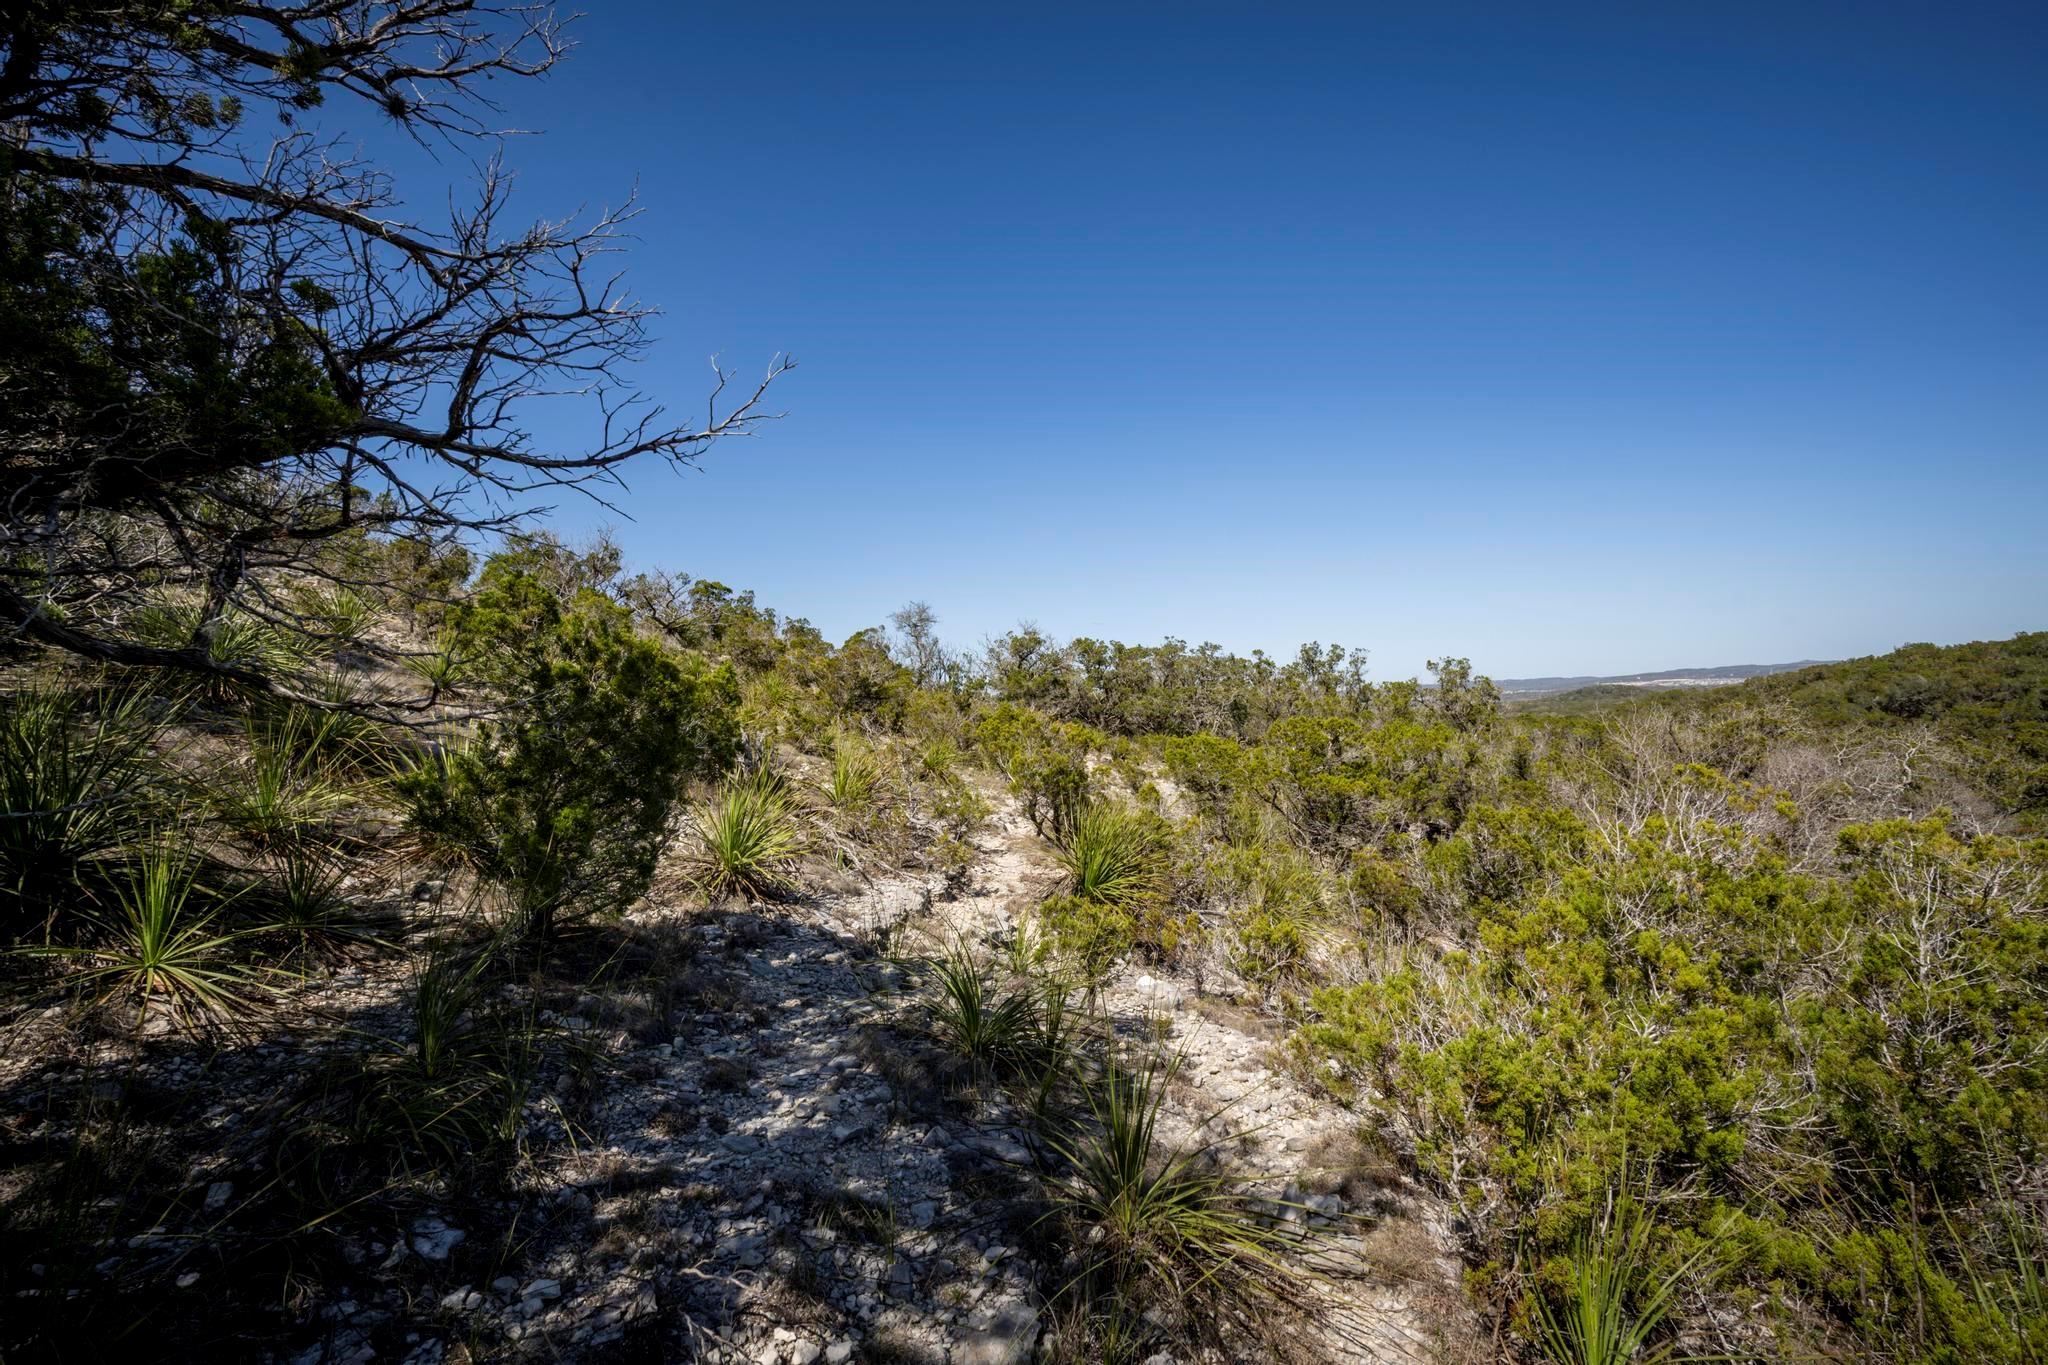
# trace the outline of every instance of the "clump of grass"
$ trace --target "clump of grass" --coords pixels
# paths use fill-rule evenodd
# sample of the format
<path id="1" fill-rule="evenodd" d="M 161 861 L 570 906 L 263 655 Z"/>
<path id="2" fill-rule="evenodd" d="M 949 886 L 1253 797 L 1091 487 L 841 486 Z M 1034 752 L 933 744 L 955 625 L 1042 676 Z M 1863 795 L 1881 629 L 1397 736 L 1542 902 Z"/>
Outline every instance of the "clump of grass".
<path id="1" fill-rule="evenodd" d="M 768 897 L 784 894 L 793 888 L 792 870 L 805 848 L 797 812 L 784 778 L 766 766 L 726 781 L 712 800 L 697 804 L 691 815 L 696 846 L 690 862 L 697 882 L 712 897 Z"/>
<path id="2" fill-rule="evenodd" d="M 229 951 L 241 933 L 216 931 L 214 914 L 195 905 L 196 869 L 189 859 L 160 845 L 145 850 L 118 891 L 119 914 L 110 918 L 101 943 L 80 947 L 51 948 L 31 951 L 84 964 L 74 981 L 96 992 L 101 1004 L 124 1000 L 136 1004 L 138 1029 L 146 1023 L 151 1009 L 161 1004 L 187 1025 L 226 1020 L 252 1011 L 260 984 L 249 970 L 231 959 Z"/>
<path id="3" fill-rule="evenodd" d="M 385 762 L 393 744 L 392 733 L 362 712 L 366 695 L 363 685 L 348 673 L 335 668 L 318 679 L 309 691 L 318 701 L 310 704 L 291 703 L 272 717 L 273 729 L 290 718 L 299 728 L 289 740 L 302 756 L 351 772 L 374 771 Z"/>
<path id="4" fill-rule="evenodd" d="M 1055 844 L 1055 856 L 1068 876 L 1070 893 L 1075 897 L 1120 909 L 1131 909 L 1156 897 L 1165 883 L 1165 856 L 1156 822 L 1143 815 L 1101 802 L 1081 806 Z"/>
<path id="5" fill-rule="evenodd" d="M 146 830 L 151 748 L 161 728 L 139 695 L 129 694 L 87 713 L 74 695 L 46 685 L 0 698 L 0 932 L 11 941 L 39 928 L 45 940 L 89 859 L 135 842 Z"/>

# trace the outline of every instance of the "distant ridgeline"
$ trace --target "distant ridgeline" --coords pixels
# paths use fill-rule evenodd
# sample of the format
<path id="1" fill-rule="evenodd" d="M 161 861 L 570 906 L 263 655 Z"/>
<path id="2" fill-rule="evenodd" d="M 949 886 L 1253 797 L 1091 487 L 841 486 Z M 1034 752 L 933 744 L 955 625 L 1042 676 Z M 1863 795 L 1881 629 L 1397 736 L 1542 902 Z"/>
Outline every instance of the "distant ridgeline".
<path id="1" fill-rule="evenodd" d="M 1702 668 L 1684 668 L 1625 675 L 1597 676 L 1563 676 L 1496 680 L 1496 684 L 1509 702 L 1573 692 L 1604 690 L 1619 696 L 1634 695 L 1638 690 L 1728 685 L 1756 677 L 1813 667 L 1828 661 L 1810 659 L 1781 664 L 1749 664 Z"/>
<path id="2" fill-rule="evenodd" d="M 1943 646 L 1914 643 L 1888 654 L 1825 664 L 1751 667 L 1753 673 L 1738 686 L 1656 685 L 1648 680 L 1699 674 L 1734 674 L 1736 670 L 1686 670 L 1605 681 L 1573 690 L 1516 698 L 1517 689 L 1551 680 L 1501 683 L 1514 711 L 1530 715 L 1570 715 L 1604 711 L 1627 704 L 1701 711 L 1774 704 L 1787 707 L 1817 729 L 1924 725 L 1957 750 L 1973 778 L 2008 811 L 2039 817 L 2048 813 L 2048 632 L 2027 632 L 2005 640 Z"/>

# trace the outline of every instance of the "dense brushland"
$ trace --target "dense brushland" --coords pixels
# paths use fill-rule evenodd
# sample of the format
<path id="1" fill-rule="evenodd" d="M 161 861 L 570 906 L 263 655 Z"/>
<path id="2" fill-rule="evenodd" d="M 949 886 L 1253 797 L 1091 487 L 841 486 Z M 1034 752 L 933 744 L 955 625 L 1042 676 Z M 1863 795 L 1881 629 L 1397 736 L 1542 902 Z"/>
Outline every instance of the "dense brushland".
<path id="1" fill-rule="evenodd" d="M 519 513 L 532 499 L 686 462 L 758 421 L 765 383 L 679 427 L 622 382 L 646 317 L 608 273 L 625 223 L 511 225 L 497 162 L 444 225 L 405 223 L 390 176 L 317 121 L 371 111 L 423 139 L 471 148 L 499 118 L 475 87 L 544 73 L 567 48 L 552 15 L 445 0 L 22 7 L 0 22 L 0 942 L 0 1357 L 10 1360 L 611 1358 L 1060 1360 L 1809 1358 L 2028 1362 L 2048 1352 L 2048 1001 L 2048 635 L 1897 654 L 1581 711 L 1569 696 L 1521 715 L 1458 658 L 1419 681 L 1374 681 L 1361 653 L 1311 644 L 1291 659 L 1011 632 L 972 658 L 947 650 L 922 606 L 837 643 L 716 581 L 630 571 L 607 542 L 567 546 Z M 1416 1335 L 1367 1167 L 1436 1211 L 1411 1226 L 1463 1272 L 1441 1333 Z M 1200 1106 L 1223 1073 L 1320 1107 L 1276 1147 Z M 595 441 L 564 451 L 535 441 L 529 399 L 589 399 Z M 1187 1066 L 1204 1010 L 1232 1022 L 1227 1062 Z"/>
<path id="2" fill-rule="evenodd" d="M 1495 689 L 1452 659 L 1427 684 L 1369 681 L 1356 654 L 1313 646 L 1285 665 L 1203 649 L 1003 636 L 982 659 L 948 654 L 921 609 L 837 645 L 716 583 L 621 573 L 615 553 L 537 539 L 467 569 L 433 566 L 453 601 L 424 610 L 370 594 L 330 607 L 325 651 L 246 622 L 249 649 L 291 656 L 357 702 L 434 677 L 441 720 L 397 728 L 331 709 L 18 650 L 7 671 L 5 884 L 14 1024 L 62 1063 L 18 1076 L 7 1188 L 11 1291 L 118 1338 L 166 1286 L 93 1276 L 108 1247 L 180 1218 L 180 1134 L 144 1124 L 106 1080 L 186 1038 L 318 1037 L 302 1008 L 339 965 L 414 979 L 407 1016 L 378 1036 L 313 1045 L 326 1058 L 269 1108 L 283 1179 L 216 1246 L 255 1301 L 276 1298 L 247 1238 L 318 1265 L 321 1245 L 430 1191 L 500 1188 L 546 1141 L 519 1120 L 561 1040 L 536 1024 L 540 1004 L 589 967 L 591 935 L 650 892 L 703 905 L 804 897 L 851 866 L 965 870 L 991 795 L 1007 787 L 1064 870 L 1019 946 L 964 944 L 934 964 L 936 1030 L 982 1085 L 1066 1093 L 1039 1197 L 1086 1229 L 1126 1215 L 1060 1193 L 1087 1165 L 1061 1148 L 1099 1129 L 1092 1107 L 1131 1060 L 1042 1014 L 1048 1000 L 1082 1020 L 1089 990 L 1137 969 L 1199 977 L 1209 995 L 1270 1016 L 1303 1080 L 1354 1111 L 1360 1134 L 1452 1205 L 1473 1304 L 1499 1323 L 1500 1352 L 1591 1359 L 1569 1316 L 1604 1281 L 1657 1340 L 1717 1353 L 1975 1360 L 2040 1358 L 2041 1143 L 2048 1130 L 2042 904 L 2048 864 L 2030 772 L 2047 637 L 1895 654 L 1572 718 L 1504 716 Z M 1192 1273 L 1284 1285 L 1290 1249 L 1249 1240 Z M 1140 1259 L 1088 1279 L 1091 1296 L 1159 1300 L 1172 1275 Z M 21 1312 L 10 1349 L 21 1356 L 91 1354 L 37 1311 Z M 233 1296 L 205 1329 L 252 1344 L 295 1330 Z M 1059 1349 L 1087 1359 L 1115 1316 L 1096 1303 Z M 1140 1340 L 1200 1346 L 1185 1302 Z M 420 918 L 405 903 L 421 880 L 461 911 Z M 1212 1346 L 1262 1356 L 1248 1328 Z"/>

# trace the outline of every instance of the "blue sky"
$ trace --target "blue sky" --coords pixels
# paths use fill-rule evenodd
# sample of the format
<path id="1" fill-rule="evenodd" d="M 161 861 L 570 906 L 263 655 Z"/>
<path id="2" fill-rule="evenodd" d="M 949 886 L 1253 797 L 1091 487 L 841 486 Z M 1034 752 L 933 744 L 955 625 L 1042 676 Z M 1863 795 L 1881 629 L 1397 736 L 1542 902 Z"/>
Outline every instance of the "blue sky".
<path id="1" fill-rule="evenodd" d="M 2048 627 L 2048 7 L 2035 4 L 1399 5 L 661 5 L 611 2 L 578 23 L 579 51 L 544 85 L 505 90 L 508 121 L 545 133 L 510 149 L 532 214 L 615 202 L 637 182 L 645 212 L 629 267 L 636 293 L 665 311 L 643 385 L 680 406 L 701 403 L 707 354 L 751 374 L 785 350 L 801 363 L 777 388 L 784 420 L 680 477 L 650 466 L 633 477 L 627 520 L 565 502 L 557 520 L 573 531 L 611 520 L 634 561 L 725 580 L 840 637 L 922 597 L 958 644 L 1030 619 L 1052 634 L 1202 640 L 1288 652 L 1308 638 L 1369 648 L 1376 676 L 1406 676 L 1446 652 L 1500 676 L 1841 656 Z"/>

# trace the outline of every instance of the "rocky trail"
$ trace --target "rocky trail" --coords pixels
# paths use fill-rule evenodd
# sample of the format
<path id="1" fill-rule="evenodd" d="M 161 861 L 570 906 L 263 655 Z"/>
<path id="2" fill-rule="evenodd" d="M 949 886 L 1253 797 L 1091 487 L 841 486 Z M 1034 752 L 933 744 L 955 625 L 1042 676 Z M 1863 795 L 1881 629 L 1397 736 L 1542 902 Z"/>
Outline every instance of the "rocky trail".
<path id="1" fill-rule="evenodd" d="M 542 1355 L 599 1358 L 606 1343 L 651 1333 L 711 1361 L 788 1362 L 887 1360 L 983 1365 L 1030 1360 L 1048 1323 L 1041 1308 L 1057 1269 L 1041 1260 L 1026 1131 L 1000 1110 L 977 1110 L 939 1080 L 942 1062 L 920 1039 L 917 1004 L 879 946 L 1000 941 L 1051 878 L 1025 821 L 1005 809 L 980 839 L 981 858 L 961 895 L 909 878 L 802 906 L 707 917 L 694 927 L 693 989 L 716 1002 L 672 1040 L 627 1054 L 623 1076 L 555 1178 L 574 1220 L 526 1281 L 456 1286 L 443 1307 L 498 1317 L 505 1339 Z M 1199 1142 L 1222 1138 L 1237 1165 L 1322 1224 L 1357 1279 L 1305 1325 L 1304 1360 L 1417 1361 L 1434 1359 L 1464 1326 L 1454 1263 L 1442 1256 L 1426 1202 L 1393 1173 L 1358 1168 L 1355 1117 L 1308 1095 L 1266 1060 L 1271 1044 L 1253 1019 L 1233 1019 L 1185 983 L 1132 971 L 1105 991 L 1100 1004 L 1121 1029 L 1146 1034 L 1179 1061 L 1164 1124 Z"/>
<path id="2" fill-rule="evenodd" d="M 1016 1115 L 954 1083 L 901 960 L 960 941 L 994 952 L 1052 886 L 1056 871 L 1027 823 L 1007 805 L 977 835 L 977 858 L 964 882 L 900 876 L 794 904 L 709 910 L 654 903 L 593 939 L 617 964 L 571 963 L 540 995 L 549 1047 L 522 1116 L 532 1152 L 509 1192 L 472 1203 L 420 1194 L 337 1228 L 287 1351 L 258 1354 L 294 1365 L 500 1361 L 922 1362 L 926 1365 L 997 1365 L 1034 1359 L 1057 1326 L 1046 1303 L 1061 1274 L 1038 1193 L 1031 1133 Z M 1095 1002 L 1119 1034 L 1175 1059 L 1161 1122 L 1171 1141 L 1207 1145 L 1317 1229 L 1323 1262 L 1344 1276 L 1327 1300 L 1300 1314 L 1294 1359 L 1406 1363 L 1467 1357 L 1471 1331 L 1439 1210 L 1362 1152 L 1356 1117 L 1300 1089 L 1270 1058 L 1276 1032 L 1181 980 L 1130 969 Z M 88 1054 L 43 1056 L 28 1020 L 0 1085 L 11 1134 L 62 1143 L 64 1129 L 41 1116 L 64 1094 L 138 1110 L 182 1096 L 209 1096 L 185 1130 L 179 1214 L 117 1248 L 96 1273 L 117 1282 L 177 1286 L 159 1311 L 178 1312 L 238 1282 L 234 1262 L 196 1258 L 192 1231 L 235 1233 L 278 1195 L 273 1115 L 304 1070 L 351 1036 L 405 1037 L 404 970 L 370 963 L 307 979 L 269 1036 L 222 1045 L 161 1035 L 113 1066 Z"/>

